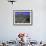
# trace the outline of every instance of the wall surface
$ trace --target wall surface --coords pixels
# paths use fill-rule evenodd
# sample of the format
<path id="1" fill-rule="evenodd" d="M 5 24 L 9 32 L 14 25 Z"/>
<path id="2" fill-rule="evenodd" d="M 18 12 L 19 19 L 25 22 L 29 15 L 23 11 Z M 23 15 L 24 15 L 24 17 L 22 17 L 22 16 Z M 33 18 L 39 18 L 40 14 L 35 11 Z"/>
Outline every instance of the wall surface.
<path id="1" fill-rule="evenodd" d="M 25 32 L 31 35 L 31 38 L 34 40 L 41 41 L 41 40 L 45 41 L 46 39 L 46 0 L 17 0 L 16 3 L 13 4 L 13 5 L 9 2 L 6 0 L 0 0 L 0 41 L 3 40 L 15 40 L 15 38 L 16 38 L 18 33 L 21 32 Z M 23 9 L 21 10 L 25 9 L 28 10 L 32 9 L 33 11 L 33 25 L 31 26 L 14 26 L 13 23 L 13 10 L 18 10 L 19 9 Z"/>

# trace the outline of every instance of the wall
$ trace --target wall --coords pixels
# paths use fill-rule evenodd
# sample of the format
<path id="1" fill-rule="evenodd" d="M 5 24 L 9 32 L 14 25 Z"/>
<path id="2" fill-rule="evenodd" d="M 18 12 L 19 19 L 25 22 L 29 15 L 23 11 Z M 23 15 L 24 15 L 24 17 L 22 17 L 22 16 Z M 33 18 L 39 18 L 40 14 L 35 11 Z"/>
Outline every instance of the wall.
<path id="1" fill-rule="evenodd" d="M 42 41 L 46 40 L 46 1 L 44 0 L 17 0 L 16 3 L 13 4 L 13 5 L 9 2 L 6 0 L 0 0 L 0 40 L 6 40 L 4 41 L 8 40 L 12 40 L 10 39 L 15 40 L 15 38 L 16 38 L 18 33 L 21 32 L 25 32 L 31 35 L 31 38 L 34 40 L 38 40 L 36 41 L 44 40 Z M 33 25 L 31 26 L 14 26 L 13 23 L 13 10 L 17 10 L 18 9 L 28 9 L 26 10 L 31 9 L 33 10 Z"/>

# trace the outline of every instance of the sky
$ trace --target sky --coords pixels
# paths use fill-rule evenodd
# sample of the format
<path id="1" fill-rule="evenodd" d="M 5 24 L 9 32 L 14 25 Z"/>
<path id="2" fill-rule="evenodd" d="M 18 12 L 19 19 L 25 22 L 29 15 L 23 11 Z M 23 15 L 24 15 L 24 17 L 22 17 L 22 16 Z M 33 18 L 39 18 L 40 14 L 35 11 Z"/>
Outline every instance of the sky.
<path id="1" fill-rule="evenodd" d="M 30 12 L 17 12 L 15 13 L 16 15 L 21 14 L 26 15 L 30 15 Z"/>

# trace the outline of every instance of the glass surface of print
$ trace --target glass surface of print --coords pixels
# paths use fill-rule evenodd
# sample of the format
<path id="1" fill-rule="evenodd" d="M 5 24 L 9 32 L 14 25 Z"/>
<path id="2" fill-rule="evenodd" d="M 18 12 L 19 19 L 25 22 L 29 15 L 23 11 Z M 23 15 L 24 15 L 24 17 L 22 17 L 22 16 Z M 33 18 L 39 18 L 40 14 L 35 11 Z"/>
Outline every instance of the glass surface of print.
<path id="1" fill-rule="evenodd" d="M 15 23 L 30 23 L 30 12 L 16 12 L 15 15 Z"/>

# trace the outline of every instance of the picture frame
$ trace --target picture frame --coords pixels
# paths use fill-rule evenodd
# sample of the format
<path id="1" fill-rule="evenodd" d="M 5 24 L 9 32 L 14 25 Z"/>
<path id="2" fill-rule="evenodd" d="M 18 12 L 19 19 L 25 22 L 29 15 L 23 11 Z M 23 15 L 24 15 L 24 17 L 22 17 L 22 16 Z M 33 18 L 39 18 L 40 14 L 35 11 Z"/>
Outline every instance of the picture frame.
<path id="1" fill-rule="evenodd" d="M 32 10 L 13 10 L 13 24 L 16 25 L 32 25 Z"/>

